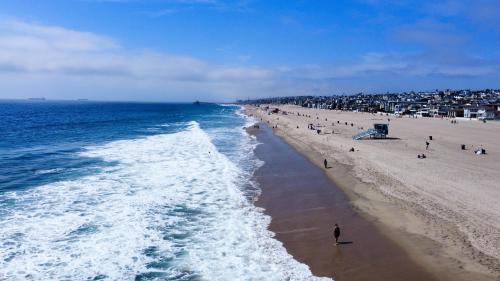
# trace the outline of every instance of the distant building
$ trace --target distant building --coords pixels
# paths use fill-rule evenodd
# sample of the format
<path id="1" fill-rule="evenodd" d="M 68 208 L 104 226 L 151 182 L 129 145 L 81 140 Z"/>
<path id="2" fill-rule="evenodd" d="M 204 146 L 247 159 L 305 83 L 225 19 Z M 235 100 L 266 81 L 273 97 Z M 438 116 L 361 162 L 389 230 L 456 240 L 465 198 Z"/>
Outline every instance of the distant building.
<path id="1" fill-rule="evenodd" d="M 478 117 L 478 113 L 479 109 L 476 107 L 471 106 L 469 107 L 464 108 L 464 118 L 475 119 L 479 118 Z"/>
<path id="2" fill-rule="evenodd" d="M 486 106 L 484 106 L 480 107 L 477 111 L 477 118 L 482 119 L 494 120 L 495 119 L 500 119 L 500 115 L 498 113 L 498 109 L 500 106 L 490 105 Z"/>
<path id="3" fill-rule="evenodd" d="M 428 108 L 422 108 L 416 112 L 416 116 L 419 117 L 430 117 L 430 112 Z"/>

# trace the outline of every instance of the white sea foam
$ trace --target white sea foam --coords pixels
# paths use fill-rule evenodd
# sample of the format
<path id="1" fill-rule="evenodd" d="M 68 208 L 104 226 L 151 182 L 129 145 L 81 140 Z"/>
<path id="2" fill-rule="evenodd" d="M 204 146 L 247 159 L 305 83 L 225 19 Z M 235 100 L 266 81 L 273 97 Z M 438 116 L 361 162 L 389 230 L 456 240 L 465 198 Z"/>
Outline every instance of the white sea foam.
<path id="1" fill-rule="evenodd" d="M 39 170 L 35 171 L 35 174 L 39 175 L 53 173 L 59 173 L 65 170 L 62 168 L 54 168 L 52 169 L 47 169 Z"/>
<path id="2" fill-rule="evenodd" d="M 244 106 L 239 106 L 239 109 L 235 111 L 236 114 L 241 117 L 245 119 L 246 122 L 245 127 L 253 126 L 254 125 L 259 122 L 257 118 L 256 117 L 247 115 L 243 113 L 244 108 L 242 107 Z"/>
<path id="3" fill-rule="evenodd" d="M 83 156 L 100 158 L 116 164 L 103 169 L 100 173 L 70 181 L 54 183 L 28 190 L 5 193 L 1 195 L 0 201 L 10 206 L 0 206 L 3 212 L 0 224 L 0 280 L 83 280 L 95 278 L 114 280 L 132 280 L 138 276 L 144 279 L 177 280 L 314 280 L 307 266 L 293 259 L 267 229 L 270 218 L 254 207 L 245 192 L 250 169 L 241 168 L 237 163 L 245 160 L 230 153 L 226 155 L 216 149 L 212 141 L 225 141 L 217 131 L 204 132 L 196 123 L 191 123 L 187 130 L 172 134 L 165 134 L 132 140 L 116 141 L 100 147 L 89 148 Z M 252 149 L 249 143 L 244 149 Z"/>

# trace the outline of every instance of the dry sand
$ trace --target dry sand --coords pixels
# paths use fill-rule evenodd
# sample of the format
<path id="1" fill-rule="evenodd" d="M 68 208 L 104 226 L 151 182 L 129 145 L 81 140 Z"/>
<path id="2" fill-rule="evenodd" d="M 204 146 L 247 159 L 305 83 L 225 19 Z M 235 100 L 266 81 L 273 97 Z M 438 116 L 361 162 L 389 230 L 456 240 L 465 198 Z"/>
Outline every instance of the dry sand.
<path id="1" fill-rule="evenodd" d="M 262 109 L 248 106 L 246 112 L 260 118 L 271 126 L 277 126 L 275 132 L 300 152 L 309 157 L 311 161 L 321 167 L 324 157 L 334 166 L 326 172 L 347 194 L 352 204 L 366 217 L 374 221 L 378 228 L 405 249 L 412 259 L 445 279 L 454 280 L 500 280 L 500 122 L 459 121 L 456 125 L 445 119 L 423 118 L 419 119 L 397 118 L 371 114 L 310 109 L 293 106 L 280 106 L 281 110 L 290 114 L 270 114 Z M 354 141 L 351 137 L 363 129 L 371 128 L 374 123 L 389 123 L 389 136 L 396 139 Z M 306 127 L 311 123 L 324 126 L 320 135 Z M 472 151 L 482 145 L 487 151 L 488 155 L 475 155 Z M 427 159 L 417 159 L 417 154 L 426 153 Z M 466 144 L 469 150 L 460 150 L 460 144 Z M 430 144 L 428 150 L 424 147 L 427 140 Z M 348 152 L 351 147 L 355 148 L 356 152 Z"/>

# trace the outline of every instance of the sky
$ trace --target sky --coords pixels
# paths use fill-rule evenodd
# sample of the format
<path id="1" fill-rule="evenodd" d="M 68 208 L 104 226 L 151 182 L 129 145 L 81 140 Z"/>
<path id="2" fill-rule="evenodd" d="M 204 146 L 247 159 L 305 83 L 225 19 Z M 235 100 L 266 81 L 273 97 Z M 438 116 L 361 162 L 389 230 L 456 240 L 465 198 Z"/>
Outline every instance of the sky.
<path id="1" fill-rule="evenodd" d="M 0 2 L 0 99 L 39 97 L 50 99 L 76 99 L 142 101 L 205 101 L 230 102 L 239 99 L 301 95 L 321 95 L 415 91 L 429 91 L 437 89 L 469 89 L 500 88 L 500 0 L 494 0 L 353 0 L 349 1 L 197 0 L 17 0 Z"/>

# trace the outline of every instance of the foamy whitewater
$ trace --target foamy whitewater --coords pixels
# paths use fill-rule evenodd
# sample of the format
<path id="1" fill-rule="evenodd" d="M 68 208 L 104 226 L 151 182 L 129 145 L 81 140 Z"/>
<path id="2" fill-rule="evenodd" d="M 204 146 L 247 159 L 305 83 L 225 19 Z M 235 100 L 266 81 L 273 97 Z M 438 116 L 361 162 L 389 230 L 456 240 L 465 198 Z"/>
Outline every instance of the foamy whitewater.
<path id="1" fill-rule="evenodd" d="M 202 129 L 197 121 L 175 122 L 142 128 L 153 133 L 85 146 L 76 156 L 86 159 L 95 159 L 103 164 L 91 172 L 25 188 L 10 188 L 0 192 L 0 279 L 5 280 L 315 280 L 307 266 L 296 261 L 267 229 L 271 219 L 252 204 L 259 189 L 250 179 L 259 162 L 252 153 L 257 143 L 237 124 L 229 125 L 219 120 L 219 125 Z M 62 168 L 57 167 L 35 171 L 37 177 L 44 177 L 51 173 L 60 173 Z M 223 112 L 232 118 L 244 118 L 235 109 Z M 161 133 L 162 128 L 173 126 L 183 129 Z"/>

